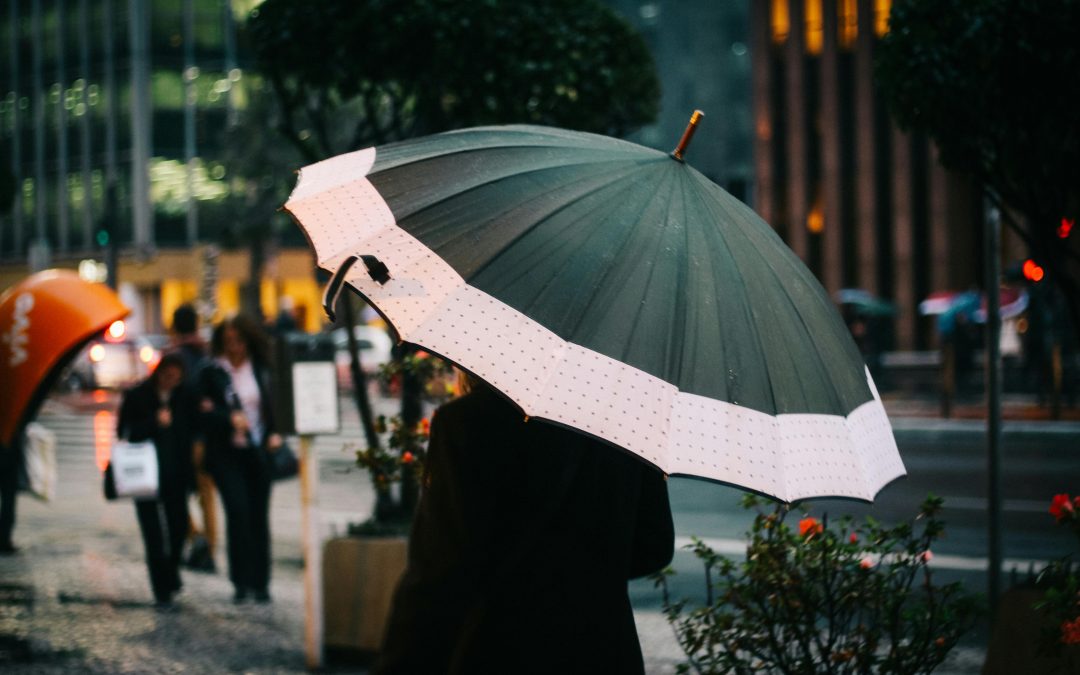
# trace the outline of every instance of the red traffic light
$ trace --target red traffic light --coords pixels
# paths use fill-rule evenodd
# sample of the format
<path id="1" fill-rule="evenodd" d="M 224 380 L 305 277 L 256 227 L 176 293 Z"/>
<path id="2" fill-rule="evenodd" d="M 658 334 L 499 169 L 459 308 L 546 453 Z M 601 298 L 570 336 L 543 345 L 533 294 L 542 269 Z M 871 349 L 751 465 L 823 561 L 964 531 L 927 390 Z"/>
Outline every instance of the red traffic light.
<path id="1" fill-rule="evenodd" d="M 1044 278 L 1045 272 L 1043 268 L 1037 264 L 1032 259 L 1028 259 L 1023 263 L 1022 270 L 1023 274 L 1026 279 L 1032 282 L 1039 282 Z"/>

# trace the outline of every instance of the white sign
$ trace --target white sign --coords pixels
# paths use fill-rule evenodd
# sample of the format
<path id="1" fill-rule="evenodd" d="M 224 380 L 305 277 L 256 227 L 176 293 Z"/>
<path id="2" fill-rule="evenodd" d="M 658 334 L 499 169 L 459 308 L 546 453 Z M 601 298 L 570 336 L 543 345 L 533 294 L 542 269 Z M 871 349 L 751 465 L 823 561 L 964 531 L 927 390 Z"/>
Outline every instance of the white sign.
<path id="1" fill-rule="evenodd" d="M 327 361 L 297 362 L 292 365 L 293 403 L 295 430 L 297 434 L 336 433 L 339 429 L 338 389 L 335 363 Z"/>

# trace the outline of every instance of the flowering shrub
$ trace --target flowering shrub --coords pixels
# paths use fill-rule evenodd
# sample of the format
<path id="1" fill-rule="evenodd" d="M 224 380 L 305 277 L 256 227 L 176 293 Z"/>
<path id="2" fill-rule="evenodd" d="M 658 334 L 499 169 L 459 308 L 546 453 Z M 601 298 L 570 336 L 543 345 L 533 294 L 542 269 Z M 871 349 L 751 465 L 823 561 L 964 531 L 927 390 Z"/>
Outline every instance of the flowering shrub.
<path id="1" fill-rule="evenodd" d="M 347 448 L 355 451 L 357 465 L 369 473 L 376 492 L 374 515 L 371 520 L 348 527 L 350 534 L 365 536 L 399 535 L 408 529 L 412 514 L 395 501 L 392 493 L 394 485 L 404 480 L 418 480 L 422 477 L 430 430 L 429 419 L 421 418 L 416 424 L 407 424 L 399 414 L 391 417 L 379 416 L 375 422 L 375 431 L 386 439 L 386 447 L 370 447 L 365 449 Z M 381 369 L 380 377 L 391 391 L 401 391 L 401 382 L 406 377 L 415 377 L 428 401 L 437 402 L 445 400 L 455 393 L 450 385 L 452 369 L 446 361 L 422 351 L 406 354 L 400 361 L 391 362 Z"/>
<path id="2" fill-rule="evenodd" d="M 1052 626 L 1043 637 L 1042 651 L 1052 654 L 1060 654 L 1063 647 L 1080 651 L 1080 606 L 1080 564 L 1075 563 L 1069 555 L 1061 560 L 1052 562 L 1036 578 L 1036 586 L 1045 590 L 1043 596 L 1034 606 L 1049 614 L 1052 620 Z M 1071 499 L 1067 493 L 1053 496 L 1049 511 L 1058 524 L 1069 529 L 1080 539 L 1080 496 Z"/>
<path id="3" fill-rule="evenodd" d="M 671 602 L 667 585 L 670 569 L 655 576 L 663 592 L 664 610 L 688 659 L 678 672 L 719 673 L 924 673 L 937 666 L 976 619 L 980 604 L 957 584 L 935 585 L 929 564 L 932 544 L 943 535 L 943 523 L 937 518 L 943 500 L 928 497 L 914 521 L 888 528 L 869 518 L 861 525 L 846 516 L 831 527 L 826 518 L 803 517 L 794 529 L 786 522 L 791 508 L 783 504 L 768 511 L 761 509 L 762 501 L 752 496 L 744 499 L 744 507 L 759 509 L 749 533 L 746 559 L 738 563 L 717 554 L 698 539 L 689 547 L 705 565 L 706 605 L 690 608 L 686 600 Z"/>

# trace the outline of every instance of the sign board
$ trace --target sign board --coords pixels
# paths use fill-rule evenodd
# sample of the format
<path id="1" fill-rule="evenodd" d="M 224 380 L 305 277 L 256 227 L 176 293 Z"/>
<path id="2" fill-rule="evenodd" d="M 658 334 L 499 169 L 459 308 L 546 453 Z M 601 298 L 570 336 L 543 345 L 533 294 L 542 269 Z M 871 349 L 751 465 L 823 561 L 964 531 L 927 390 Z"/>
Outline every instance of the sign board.
<path id="1" fill-rule="evenodd" d="M 319 361 L 297 362 L 292 364 L 293 417 L 295 433 L 302 434 L 336 433 L 340 426 L 338 400 L 338 391 L 336 371 L 334 362 Z"/>
<path id="2" fill-rule="evenodd" d="M 274 371 L 275 421 L 280 434 L 303 434 L 336 433 L 340 426 L 338 391 L 333 343 L 328 335 L 294 332 L 282 335 L 274 351 L 276 357 Z"/>

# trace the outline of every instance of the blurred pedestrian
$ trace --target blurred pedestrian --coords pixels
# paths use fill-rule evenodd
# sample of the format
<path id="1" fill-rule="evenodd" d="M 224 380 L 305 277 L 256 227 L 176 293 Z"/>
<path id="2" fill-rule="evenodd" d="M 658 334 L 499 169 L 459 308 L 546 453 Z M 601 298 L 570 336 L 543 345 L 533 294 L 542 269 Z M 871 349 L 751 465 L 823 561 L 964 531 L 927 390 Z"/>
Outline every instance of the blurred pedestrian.
<path id="1" fill-rule="evenodd" d="M 269 602 L 270 559 L 270 537 L 269 514 L 271 483 L 268 453 L 276 451 L 282 444 L 281 436 L 275 432 L 265 339 L 255 322 L 243 315 L 223 321 L 214 329 L 211 346 L 214 359 L 202 371 L 199 388 L 206 448 L 205 465 L 220 492 L 225 511 L 227 549 L 230 579 L 234 586 L 234 602 L 241 602 L 251 597 L 258 602 Z"/>
<path id="2" fill-rule="evenodd" d="M 187 496 L 193 482 L 192 453 L 192 430 L 195 424 L 195 403 L 190 391 L 182 386 L 184 375 L 184 360 L 178 353 L 166 353 L 150 376 L 124 394 L 117 422 L 117 437 L 132 442 L 152 440 L 156 449 L 159 470 L 158 495 L 152 499 L 136 499 L 135 506 L 144 545 L 151 585 L 157 606 L 162 609 L 172 608 L 172 596 L 182 588 L 179 569 L 182 547 L 188 531 Z"/>
<path id="3" fill-rule="evenodd" d="M 642 673 L 644 665 L 627 591 L 627 580 L 662 569 L 672 559 L 674 534 L 664 474 L 628 454 L 578 433 L 537 421 L 528 422 L 519 410 L 486 385 L 478 384 L 467 394 L 441 407 L 433 418 L 422 494 L 410 538 L 407 568 L 398 587 L 376 673 Z"/>
<path id="4" fill-rule="evenodd" d="M 204 465 L 205 441 L 196 429 L 193 448 L 194 486 L 201 515 L 201 531 L 192 518 L 189 522 L 188 543 L 189 553 L 185 565 L 192 570 L 212 573 L 216 571 L 215 554 L 218 537 L 218 524 L 215 485 Z M 172 347 L 184 361 L 185 369 L 184 385 L 194 397 L 202 368 L 208 363 L 209 359 L 205 342 L 199 334 L 199 324 L 198 313 L 191 304 L 185 303 L 175 309 L 172 318 Z"/>
<path id="5" fill-rule="evenodd" d="M 15 434 L 12 445 L 5 447 L 0 444 L 0 555 L 12 555 L 18 552 L 18 548 L 12 540 L 16 518 L 17 493 L 19 484 L 19 476 L 22 465 L 22 445 L 24 439 L 22 434 Z"/>

